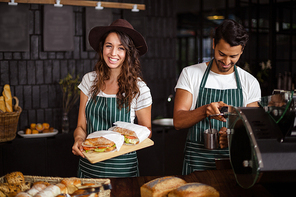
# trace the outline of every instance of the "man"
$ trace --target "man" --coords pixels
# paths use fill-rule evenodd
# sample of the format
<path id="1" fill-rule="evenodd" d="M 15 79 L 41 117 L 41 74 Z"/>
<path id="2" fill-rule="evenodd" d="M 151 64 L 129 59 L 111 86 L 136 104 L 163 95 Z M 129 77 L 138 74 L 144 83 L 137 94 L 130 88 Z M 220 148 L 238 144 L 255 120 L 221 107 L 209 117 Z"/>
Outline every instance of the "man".
<path id="1" fill-rule="evenodd" d="M 229 158 L 228 147 L 225 148 L 227 134 L 225 134 L 226 120 L 223 116 L 214 116 L 215 120 L 211 119 L 212 127 L 223 133 L 219 130 L 224 130 L 224 133 L 220 135 L 220 142 L 221 148 L 214 150 L 209 150 L 204 147 L 204 140 L 203 134 L 204 130 L 209 129 L 209 116 L 215 114 L 219 114 L 221 107 L 229 105 L 236 107 L 257 107 L 261 97 L 261 91 L 258 81 L 252 75 L 235 65 L 242 54 L 249 37 L 243 26 L 232 20 L 224 20 L 224 22 L 217 27 L 213 41 L 214 59 L 210 61 L 190 66 L 183 69 L 175 88 L 176 91 L 174 109 L 174 125 L 176 129 L 180 129 L 189 128 L 188 134 L 185 147 L 185 154 L 183 168 L 183 174 L 188 174 L 196 170 L 216 169 L 215 158 Z"/>

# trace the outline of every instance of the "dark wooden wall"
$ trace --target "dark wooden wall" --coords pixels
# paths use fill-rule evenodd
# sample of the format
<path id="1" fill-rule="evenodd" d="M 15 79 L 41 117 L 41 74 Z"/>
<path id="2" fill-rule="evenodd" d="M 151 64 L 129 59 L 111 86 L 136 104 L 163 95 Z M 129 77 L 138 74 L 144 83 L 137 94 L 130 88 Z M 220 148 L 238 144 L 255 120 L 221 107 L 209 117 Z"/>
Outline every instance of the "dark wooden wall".
<path id="1" fill-rule="evenodd" d="M 74 51 L 64 51 L 60 52 L 56 51 L 47 52 L 43 51 L 43 5 L 35 4 L 29 4 L 29 23 L 30 51 L 26 52 L 0 52 L 0 92 L 2 92 L 4 84 L 10 84 L 13 96 L 17 96 L 23 109 L 19 121 L 19 130 L 25 129 L 30 123 L 47 122 L 54 127 L 61 131 L 62 102 L 62 93 L 57 81 L 66 76 L 68 72 L 72 73 L 73 70 L 82 77 L 87 72 L 92 71 L 96 59 L 94 51 L 85 51 L 85 11 L 85 7 L 73 6 L 73 11 L 75 15 L 74 34 Z M 131 1 L 126 0 L 117 2 L 130 3 L 142 3 L 146 5 L 146 10 L 134 13 L 129 10 L 112 9 L 113 19 L 122 18 L 127 19 L 146 39 L 148 46 L 148 53 L 141 57 L 142 69 L 144 78 L 151 90 L 153 98 L 152 118 L 172 116 L 172 109 L 173 105 L 167 102 L 167 97 L 175 91 L 173 89 L 176 83 L 175 64 L 175 34 L 176 30 L 175 7 L 175 1 L 167 0 L 139 0 Z M 76 126 L 79 101 L 69 113 L 70 125 L 70 130 L 74 130 Z M 1 6 L 8 3 L 0 3 Z"/>

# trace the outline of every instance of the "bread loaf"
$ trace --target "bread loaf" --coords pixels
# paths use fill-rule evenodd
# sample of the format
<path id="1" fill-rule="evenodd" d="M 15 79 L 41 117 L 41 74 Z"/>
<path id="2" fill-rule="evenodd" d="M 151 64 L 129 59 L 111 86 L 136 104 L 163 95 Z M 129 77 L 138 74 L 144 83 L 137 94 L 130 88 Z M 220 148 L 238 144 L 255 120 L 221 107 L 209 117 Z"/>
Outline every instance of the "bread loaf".
<path id="1" fill-rule="evenodd" d="M 6 108 L 5 103 L 4 96 L 0 96 L 0 110 L 3 110 L 1 111 L 6 112 Z"/>
<path id="2" fill-rule="evenodd" d="M 14 197 L 31 197 L 28 193 L 24 192 L 20 192 Z"/>
<path id="3" fill-rule="evenodd" d="M 66 185 L 62 184 L 63 183 L 59 183 L 55 185 L 58 186 L 60 189 L 61 193 L 66 194 L 68 193 Z"/>
<path id="4" fill-rule="evenodd" d="M 183 196 L 190 197 L 219 197 L 220 195 L 218 191 L 214 188 L 208 185 L 200 183 L 188 183 L 186 184 L 181 186 L 175 189 L 168 194 L 168 197 L 185 197 Z"/>
<path id="5" fill-rule="evenodd" d="M 35 195 L 33 196 L 36 197 L 54 197 L 60 194 L 61 192 L 60 193 L 60 188 L 58 186 L 54 185 L 50 185 L 46 187 L 46 188 L 39 192 Z"/>
<path id="6" fill-rule="evenodd" d="M 83 197 L 98 197 L 98 194 L 96 193 L 87 194 L 87 191 L 83 189 L 78 189 L 80 190 L 76 190 L 72 195 L 73 196 L 78 195 L 76 196 Z"/>
<path id="7" fill-rule="evenodd" d="M 20 172 L 16 171 L 5 175 L 6 182 L 10 184 L 20 184 L 25 182 L 25 180 L 23 174 Z"/>
<path id="8" fill-rule="evenodd" d="M 1 191 L 6 195 L 8 196 L 10 193 L 16 193 L 21 192 L 21 189 L 17 186 L 19 185 L 14 184 L 4 183 L 0 183 L 0 191 Z"/>
<path id="9" fill-rule="evenodd" d="M 140 189 L 141 193 L 141 197 L 159 197 L 166 196 L 169 192 L 178 187 L 185 184 L 187 182 L 180 178 L 172 176 L 168 176 L 166 177 L 158 178 L 151 181 L 143 185 Z"/>
<path id="10" fill-rule="evenodd" d="M 0 197 L 6 197 L 6 196 L 0 189 Z"/>
<path id="11" fill-rule="evenodd" d="M 81 186 L 81 180 L 78 178 L 71 177 L 73 178 L 65 178 L 60 182 L 63 184 L 67 187 L 67 191 L 69 195 L 70 194 L 74 193 L 77 189 L 77 187 Z"/>
<path id="12" fill-rule="evenodd" d="M 38 182 L 34 182 L 33 185 L 33 186 L 39 184 L 44 184 L 46 186 L 52 185 L 48 182 L 44 181 L 36 181 Z"/>
<path id="13" fill-rule="evenodd" d="M 26 192 L 31 196 L 34 196 L 35 195 L 39 192 L 46 188 L 47 186 L 45 184 L 39 183 L 34 185 L 33 185 L 31 189 Z"/>
<path id="14" fill-rule="evenodd" d="M 2 93 L 4 97 L 6 109 L 7 112 L 13 112 L 12 103 L 12 97 L 10 87 L 7 83 L 6 85 L 4 85 L 3 93 Z"/>

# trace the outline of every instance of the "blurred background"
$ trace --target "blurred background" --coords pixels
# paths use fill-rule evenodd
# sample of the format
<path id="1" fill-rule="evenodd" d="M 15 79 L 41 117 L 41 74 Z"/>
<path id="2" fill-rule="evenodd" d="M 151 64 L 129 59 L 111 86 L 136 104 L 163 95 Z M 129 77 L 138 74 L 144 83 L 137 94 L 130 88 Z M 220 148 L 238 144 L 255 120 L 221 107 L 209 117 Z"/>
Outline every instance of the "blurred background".
<path id="1" fill-rule="evenodd" d="M 182 68 L 194 64 L 209 60 L 213 57 L 212 42 L 215 29 L 225 18 L 233 19 L 244 25 L 250 34 L 250 39 L 237 65 L 248 71 L 260 81 L 263 96 L 270 95 L 274 89 L 280 89 L 291 90 L 295 88 L 296 60 L 296 2 L 292 0 L 149 0 L 110 0 L 105 2 L 144 4 L 146 9 L 135 13 L 129 9 L 107 8 L 100 10 L 87 6 L 64 6 L 60 8 L 40 0 L 30 1 L 34 3 L 20 3 L 16 6 L 8 5 L 9 0 L 0 0 L 0 93 L 5 84 L 10 84 L 12 95 L 18 97 L 22 111 L 18 124 L 18 130 L 25 130 L 31 123 L 46 122 L 61 132 L 63 111 L 62 98 L 63 91 L 58 83 L 69 74 L 80 79 L 85 74 L 93 70 L 96 59 L 96 53 L 90 49 L 87 41 L 88 31 L 91 26 L 109 24 L 115 19 L 123 18 L 129 21 L 146 39 L 148 46 L 148 52 L 141 59 L 143 76 L 151 91 L 153 99 L 152 120 L 162 118 L 173 118 L 174 88 Z M 182 154 L 187 131 L 175 131 L 171 124 L 165 126 L 153 124 L 153 139 L 156 145 L 151 154 L 159 155 L 153 172 L 145 171 L 141 174 L 178 174 L 182 165 Z M 79 100 L 68 113 L 70 134 L 76 129 L 79 104 Z M 56 48 L 52 39 L 53 35 L 58 37 L 62 26 L 71 31 L 65 36 L 60 38 L 61 46 Z M 53 26 L 66 19 L 65 24 L 61 23 L 59 29 L 55 33 Z M 165 156 L 169 157 L 165 166 L 162 160 Z M 169 167 L 174 160 L 178 160 L 175 167 Z M 72 141 L 70 141 L 67 150 L 70 154 Z M 142 162 L 143 168 L 148 169 L 148 163 Z M 14 39 L 7 39 L 11 34 L 15 34 Z M 8 171 L 8 166 L 2 161 L 6 168 L 1 168 Z M 142 150 L 143 155 L 147 154 L 148 150 Z M 64 9 L 62 15 L 57 9 Z M 161 148 L 165 152 L 158 152 Z"/>

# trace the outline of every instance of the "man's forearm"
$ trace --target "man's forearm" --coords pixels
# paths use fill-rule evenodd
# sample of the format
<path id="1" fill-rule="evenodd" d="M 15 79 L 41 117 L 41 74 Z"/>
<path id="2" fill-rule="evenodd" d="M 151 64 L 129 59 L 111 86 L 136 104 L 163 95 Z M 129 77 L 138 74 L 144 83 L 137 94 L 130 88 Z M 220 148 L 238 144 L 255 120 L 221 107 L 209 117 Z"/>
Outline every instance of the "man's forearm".
<path id="1" fill-rule="evenodd" d="M 207 117 L 206 112 L 207 105 L 205 105 L 193 110 L 188 111 L 186 110 L 180 110 L 175 112 L 174 115 L 174 125 L 177 130 L 191 127 L 202 120 Z"/>

